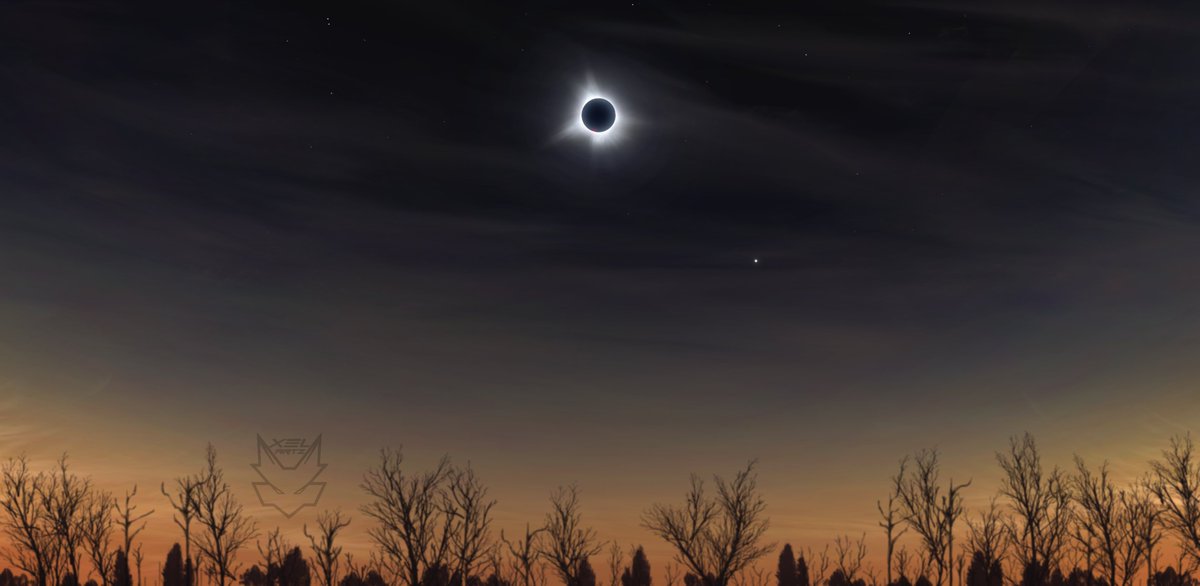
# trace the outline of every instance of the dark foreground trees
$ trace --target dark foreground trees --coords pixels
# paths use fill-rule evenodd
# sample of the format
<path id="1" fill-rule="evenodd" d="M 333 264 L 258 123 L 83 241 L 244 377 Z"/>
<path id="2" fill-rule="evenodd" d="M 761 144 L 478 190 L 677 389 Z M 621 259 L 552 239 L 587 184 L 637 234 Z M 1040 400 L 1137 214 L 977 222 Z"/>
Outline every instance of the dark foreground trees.
<path id="1" fill-rule="evenodd" d="M 339 536 L 351 521 L 339 511 L 331 512 L 327 511 L 318 515 L 315 530 L 310 533 L 307 523 L 303 527 L 303 533 L 308 538 L 315 563 L 319 572 L 321 586 L 336 586 L 343 558 L 343 547 L 338 540 Z"/>
<path id="2" fill-rule="evenodd" d="M 594 586 L 595 578 L 589 559 L 601 551 L 602 545 L 598 542 L 595 531 L 582 522 L 578 488 L 574 485 L 559 488 L 551 495 L 551 512 L 547 514 L 544 526 L 545 538 L 541 541 L 542 547 L 541 556 L 548 561 L 565 586 Z"/>
<path id="3" fill-rule="evenodd" d="M 450 471 L 449 458 L 442 458 L 431 471 L 416 473 L 407 472 L 401 450 L 383 449 L 378 465 L 367 472 L 361 485 L 370 500 L 361 509 L 364 514 L 376 522 L 367 532 L 378 548 L 384 572 L 404 586 L 419 586 L 424 573 L 433 567 L 444 564 L 449 547 L 449 522 L 441 507 L 445 481 Z"/>
<path id="4" fill-rule="evenodd" d="M 218 466 L 216 449 L 210 444 L 207 449 L 206 464 L 199 477 L 195 496 L 196 518 L 201 528 L 195 544 L 208 564 L 216 585 L 223 586 L 236 579 L 237 559 L 240 552 L 257 534 L 256 524 L 245 512 L 225 478 L 223 469 Z"/>
<path id="5" fill-rule="evenodd" d="M 901 517 L 912 531 L 919 536 L 926 555 L 926 559 L 933 567 L 936 579 L 934 585 L 941 586 L 947 580 L 953 586 L 954 538 L 955 524 L 964 512 L 962 490 L 971 483 L 956 483 L 950 478 L 943 487 L 940 477 L 941 472 L 938 452 L 934 450 L 925 450 L 911 459 L 902 459 L 899 472 L 893 479 L 894 491 L 900 504 Z"/>
<path id="6" fill-rule="evenodd" d="M 775 576 L 777 586 L 799 586 L 799 577 L 796 559 L 794 553 L 790 544 L 785 544 L 780 553 Z"/>
<path id="7" fill-rule="evenodd" d="M 650 564 L 643 548 L 639 545 L 633 553 L 630 566 L 626 567 L 621 576 L 620 582 L 621 586 L 652 586 L 653 581 Z"/>
<path id="8" fill-rule="evenodd" d="M 267 533 L 258 550 L 261 559 L 243 571 L 248 543 L 258 534 L 209 447 L 202 470 L 161 488 L 184 540 L 174 546 L 149 581 L 166 586 L 226 586 L 235 579 L 244 586 L 431 586 L 594 586 L 764 586 L 982 586 L 1195 586 L 1192 574 L 1200 563 L 1200 467 L 1190 437 L 1176 437 L 1143 477 L 1119 476 L 1104 463 L 1089 465 L 1079 457 L 1069 471 L 1045 463 L 1032 435 L 1016 436 L 996 459 L 1001 484 L 996 495 L 966 495 L 970 482 L 953 482 L 935 450 L 905 458 L 876 507 L 878 528 L 872 538 L 838 534 L 824 546 L 798 550 L 787 544 L 777 554 L 773 581 L 764 556 L 773 548 L 765 543 L 768 522 L 753 463 L 730 478 L 715 477 L 709 484 L 695 477 L 681 503 L 653 506 L 642 513 L 641 525 L 663 540 L 675 553 L 656 580 L 645 551 L 606 541 L 587 523 L 578 488 L 571 484 L 552 493 L 546 518 L 515 535 L 492 539 L 492 510 L 497 504 L 472 467 L 456 468 L 445 457 L 424 470 L 412 470 L 397 451 L 385 451 L 363 479 L 365 526 L 373 551 L 356 563 L 342 542 L 350 518 L 325 511 L 303 527 L 304 549 L 287 543 L 280 529 Z M 138 513 L 132 488 L 121 501 L 69 467 L 65 458 L 39 472 L 22 456 L 0 464 L 0 530 L 4 557 L 17 571 L 0 572 L 0 586 L 131 586 L 140 581 L 140 551 L 136 540 L 149 513 Z M 607 563 L 597 565 L 595 556 L 608 547 Z"/>
<path id="9" fill-rule="evenodd" d="M 766 504 L 758 490 L 755 463 L 751 462 L 730 481 L 715 475 L 716 495 L 709 495 L 702 479 L 692 476 L 691 487 L 681 505 L 655 505 L 643 514 L 643 526 L 668 543 L 676 552 L 678 559 L 694 577 L 706 586 L 727 586 L 733 578 L 771 550 L 772 546 L 762 542 L 770 523 L 765 514 Z"/>
<path id="10" fill-rule="evenodd" d="M 367 472 L 361 485 L 370 500 L 360 509 L 373 523 L 367 531 L 377 548 L 378 573 L 385 579 L 406 586 L 435 585 L 444 578 L 447 583 L 462 584 L 481 570 L 495 547 L 492 537 L 491 514 L 495 501 L 488 498 L 486 487 L 470 466 L 460 469 L 454 468 L 447 457 L 441 458 L 429 471 L 415 472 L 406 468 L 401 450 L 381 450 L 379 463 Z"/>
<path id="11" fill-rule="evenodd" d="M 49 471 L 34 471 L 25 455 L 11 458 L 0 466 L 0 532 L 5 540 L 4 557 L 14 567 L 26 573 L 35 586 L 75 585 L 90 580 L 98 586 L 108 586 L 122 583 L 130 569 L 127 546 L 137 534 L 138 523 L 144 516 L 134 515 L 128 499 L 124 508 L 107 492 L 93 486 L 90 477 L 76 474 L 70 467 L 64 454 Z M 131 515 L 129 526 L 124 525 L 126 512 Z"/>
<path id="12" fill-rule="evenodd" d="M 1000 492 L 1008 501 L 1015 518 L 1011 538 L 1018 560 L 1022 567 L 1057 567 L 1067 537 L 1071 515 L 1069 508 L 1071 499 L 1066 478 L 1057 466 L 1048 470 L 1044 469 L 1033 435 L 1027 433 L 1022 436 L 1011 438 L 1008 452 L 997 453 L 996 458 L 1003 472 Z"/>
<path id="13" fill-rule="evenodd" d="M 187 578 L 183 556 L 180 544 L 175 543 L 169 551 L 163 566 L 161 586 L 185 586 Z"/>

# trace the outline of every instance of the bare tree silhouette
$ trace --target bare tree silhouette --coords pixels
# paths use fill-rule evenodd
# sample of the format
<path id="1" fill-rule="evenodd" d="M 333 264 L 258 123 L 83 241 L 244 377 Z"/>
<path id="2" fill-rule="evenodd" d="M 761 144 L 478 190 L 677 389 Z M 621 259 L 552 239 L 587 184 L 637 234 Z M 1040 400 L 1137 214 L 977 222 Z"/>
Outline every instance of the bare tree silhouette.
<path id="1" fill-rule="evenodd" d="M 967 547 L 975 554 L 982 555 L 982 563 L 989 568 L 993 563 L 1002 565 L 1005 561 L 1010 543 L 1008 536 L 1008 521 L 999 507 L 995 498 L 991 498 L 987 509 L 981 510 L 975 518 L 966 520 L 967 530 Z"/>
<path id="2" fill-rule="evenodd" d="M 705 495 L 704 484 L 696 475 L 692 477 L 691 487 L 682 506 L 655 505 L 643 515 L 643 525 L 674 548 L 680 561 L 695 575 L 708 582 L 707 586 L 726 586 L 737 574 L 768 553 L 774 546 L 760 543 L 770 523 L 765 515 L 766 504 L 757 489 L 757 478 L 752 461 L 730 481 L 715 476 L 717 491 L 716 499 Z"/>
<path id="3" fill-rule="evenodd" d="M 884 531 L 885 537 L 885 584 L 891 584 L 893 577 L 893 556 L 896 544 L 903 534 L 907 532 L 907 528 L 899 528 L 900 524 L 903 520 L 899 506 L 900 477 L 896 476 L 893 481 L 893 488 L 888 496 L 886 510 L 881 500 L 876 502 L 877 508 L 880 515 L 880 520 L 878 524 Z"/>
<path id="4" fill-rule="evenodd" d="M 1174 533 L 1183 552 L 1193 564 L 1200 563 L 1200 466 L 1194 454 L 1194 442 L 1188 434 L 1171 438 L 1169 449 L 1163 451 L 1162 458 L 1151 463 L 1153 479 L 1150 485 L 1159 502 L 1164 509 L 1162 519 L 1166 528 Z"/>
<path id="5" fill-rule="evenodd" d="M 343 516 L 340 511 L 329 512 L 325 511 L 317 516 L 317 527 L 315 533 L 310 533 L 307 524 L 302 527 L 303 534 L 308 538 L 315 562 L 319 571 L 322 586 L 335 586 L 338 579 L 338 571 L 343 554 L 343 547 L 337 543 L 338 536 L 350 523 L 350 519 Z"/>
<path id="6" fill-rule="evenodd" d="M 123 544 L 123 550 L 128 553 L 141 550 L 135 550 L 133 541 L 146 528 L 146 519 L 154 513 L 153 509 L 140 514 L 136 512 L 137 506 L 132 503 L 133 498 L 137 495 L 138 487 L 135 483 L 132 489 L 126 492 L 123 501 L 123 505 L 114 500 L 113 506 L 118 516 L 118 522 L 122 528 Z"/>
<path id="7" fill-rule="evenodd" d="M 140 544 L 132 551 L 132 556 L 135 561 L 136 571 L 136 582 L 138 586 L 141 586 L 142 582 L 142 565 L 144 560 L 143 555 L 142 547 Z"/>
<path id="8" fill-rule="evenodd" d="M 79 568 L 80 552 L 83 545 L 86 510 L 91 490 L 91 479 L 78 476 L 69 470 L 66 453 L 58 459 L 55 471 L 48 475 L 48 481 L 43 486 L 42 496 L 57 546 L 61 567 L 59 581 L 63 579 L 63 571 L 67 572 L 77 581 L 80 575 Z"/>
<path id="9" fill-rule="evenodd" d="M 750 566 L 736 576 L 734 582 L 735 586 L 770 586 L 770 573 L 762 568 Z"/>
<path id="10" fill-rule="evenodd" d="M 955 522 L 963 512 L 961 490 L 971 483 L 955 484 L 951 478 L 943 495 L 941 483 L 938 451 L 925 449 L 910 460 L 914 465 L 912 469 L 908 468 L 909 458 L 902 459 L 899 471 L 893 480 L 902 508 L 904 519 L 920 537 L 928 559 L 936 573 L 936 585 L 941 586 L 947 578 L 953 586 L 953 530 Z"/>
<path id="11" fill-rule="evenodd" d="M 852 539 L 848 536 L 837 536 L 834 543 L 835 559 L 835 568 L 848 583 L 854 583 L 863 567 L 863 563 L 867 555 L 867 548 L 865 542 L 865 534 L 857 539 Z"/>
<path id="12" fill-rule="evenodd" d="M 183 534 L 183 560 L 184 586 L 195 586 L 196 564 L 191 552 L 192 537 L 191 532 L 191 525 L 197 514 L 197 499 L 200 483 L 198 478 L 191 476 L 183 476 L 175 479 L 173 492 L 168 492 L 164 482 L 160 487 L 161 492 L 168 500 L 174 512 L 172 518 Z"/>
<path id="13" fill-rule="evenodd" d="M 911 586 L 908 579 L 909 573 L 909 568 L 912 561 L 911 555 L 906 547 L 902 545 L 895 551 L 895 562 L 897 576 L 894 583 L 904 585 Z M 889 583 L 889 586 L 893 583 Z"/>
<path id="14" fill-rule="evenodd" d="M 680 569 L 677 563 L 669 562 L 664 565 L 664 586 L 676 586 L 677 582 L 680 578 Z"/>
<path id="15" fill-rule="evenodd" d="M 501 542 L 496 542 L 489 547 L 486 554 L 487 564 L 490 568 L 490 574 L 483 582 L 483 586 L 513 586 L 512 574 L 510 572 L 510 567 L 506 562 L 506 550 L 501 546 Z"/>
<path id="16" fill-rule="evenodd" d="M 1089 469 L 1081 457 L 1075 456 L 1076 472 L 1072 479 L 1076 504 L 1076 522 L 1086 539 L 1085 547 L 1090 552 L 1094 551 L 1099 557 L 1100 577 L 1113 586 L 1130 586 L 1136 573 L 1144 562 L 1145 551 L 1136 533 L 1139 520 L 1133 497 L 1124 490 L 1117 490 L 1110 476 L 1107 462 L 1102 463 L 1095 472 Z M 1090 559 L 1085 568 L 1090 570 L 1092 566 Z"/>
<path id="17" fill-rule="evenodd" d="M 254 521 L 244 513 L 243 506 L 238 502 L 224 476 L 224 472 L 217 464 L 216 448 L 209 444 L 206 453 L 206 465 L 200 476 L 195 496 L 196 519 L 203 530 L 196 540 L 196 545 L 209 564 L 212 575 L 218 586 L 226 586 L 228 580 L 236 580 L 236 559 L 239 552 L 257 533 Z"/>
<path id="18" fill-rule="evenodd" d="M 449 549 L 452 517 L 443 510 L 444 486 L 450 472 L 449 460 L 445 456 L 428 472 L 409 475 L 403 468 L 402 451 L 383 449 L 378 465 L 367 472 L 361 486 L 372 500 L 360 510 L 378 523 L 368 531 L 371 538 L 379 548 L 381 569 L 393 575 L 405 586 L 417 586 L 428 569 L 445 563 Z"/>
<path id="19" fill-rule="evenodd" d="M 608 556 L 609 586 L 619 586 L 621 582 L 622 568 L 624 561 L 624 553 L 622 548 L 618 542 L 612 540 L 608 547 Z"/>
<path id="20" fill-rule="evenodd" d="M 279 569 L 283 566 L 284 558 L 292 546 L 283 538 L 281 528 L 277 527 L 266 533 L 266 541 L 256 541 L 256 547 L 266 569 L 262 577 L 265 585 L 275 585 L 279 583 Z M 257 566 L 250 568 L 257 571 Z"/>
<path id="21" fill-rule="evenodd" d="M 487 498 L 488 491 L 469 464 L 463 469 L 450 471 L 444 506 L 452 521 L 449 537 L 450 550 L 460 577 L 464 585 L 467 578 L 477 573 L 480 563 L 484 561 L 486 552 L 491 546 L 491 511 L 497 501 Z"/>
<path id="22" fill-rule="evenodd" d="M 545 539 L 541 541 L 543 548 L 540 554 L 548 560 L 566 586 L 578 585 L 583 577 L 581 573 L 588 559 L 601 551 L 602 545 L 597 542 L 595 531 L 591 528 L 583 526 L 580 508 L 578 488 L 574 485 L 559 487 L 551 496 L 551 512 L 547 514 L 545 525 Z M 590 570 L 590 562 L 585 567 Z"/>
<path id="23" fill-rule="evenodd" d="M 1000 491 L 1008 500 L 1016 519 L 1009 527 L 1010 538 L 1016 547 L 1019 560 L 1023 566 L 1040 565 L 1046 568 L 1057 565 L 1069 527 L 1071 517 L 1069 489 L 1060 468 L 1056 467 L 1045 473 L 1035 441 L 1031 434 L 1027 433 L 1020 437 L 1011 437 L 1008 453 L 997 453 L 996 458 L 1003 471 Z"/>
<path id="24" fill-rule="evenodd" d="M 509 541 L 501 531 L 501 539 L 508 551 L 511 561 L 514 586 L 541 586 L 544 582 L 540 566 L 542 546 L 539 538 L 545 530 L 543 526 L 533 530 L 527 523 L 521 540 Z"/>
<path id="25" fill-rule="evenodd" d="M 798 569 L 801 564 L 801 560 L 807 559 L 810 563 L 807 563 L 811 578 L 811 586 L 823 586 L 827 582 L 830 570 L 831 560 L 829 553 L 829 546 L 826 544 L 823 549 L 817 550 L 811 548 L 807 550 L 807 553 L 798 560 Z"/>
<path id="26" fill-rule="evenodd" d="M 48 480 L 44 474 L 31 472 L 26 456 L 22 455 L 6 461 L 0 471 L 3 478 L 3 492 L 0 496 L 0 527 L 11 545 L 4 550 L 7 561 L 20 570 L 32 576 L 36 586 L 47 586 L 56 562 L 50 514 L 42 497 Z"/>
<path id="27" fill-rule="evenodd" d="M 113 513 L 115 506 L 115 500 L 110 493 L 102 491 L 94 491 L 88 498 L 83 517 L 83 534 L 84 548 L 95 571 L 99 576 L 101 585 L 108 586 L 115 559 L 111 544 L 111 539 L 114 527 Z"/>
<path id="28" fill-rule="evenodd" d="M 1146 562 L 1147 583 L 1151 581 L 1156 571 L 1156 549 L 1163 536 L 1162 525 L 1162 518 L 1165 510 L 1157 500 L 1151 487 L 1152 480 L 1144 478 L 1134 484 L 1130 490 L 1128 504 L 1133 522 L 1132 532 Z"/>
<path id="29" fill-rule="evenodd" d="M 675 558 L 666 567 L 665 584 L 692 586 L 767 586 L 774 574 L 778 586 L 908 586 L 983 586 L 1136 586 L 1144 567 L 1148 586 L 1200 586 L 1193 577 L 1200 562 L 1200 467 L 1188 436 L 1174 438 L 1148 476 L 1121 485 L 1106 463 L 1091 468 L 1078 456 L 1069 472 L 1044 468 L 1031 435 L 1011 438 L 1008 451 L 996 456 L 1003 474 L 999 494 L 966 516 L 961 485 L 943 480 L 937 451 L 927 450 L 901 460 L 899 472 L 891 477 L 889 497 L 876 502 L 877 524 L 883 532 L 880 573 L 868 557 L 866 536 L 839 536 L 823 549 L 796 556 L 790 544 L 781 550 L 776 573 L 760 562 L 771 546 L 762 543 L 767 525 L 765 504 L 756 487 L 753 462 L 728 481 L 717 476 L 714 489 L 695 477 L 682 505 L 655 505 L 643 512 L 641 523 L 675 549 Z M 502 531 L 497 543 L 490 541 L 492 498 L 471 468 L 453 469 L 445 457 L 431 472 L 407 474 L 398 453 L 385 451 L 380 465 L 365 474 L 363 487 L 373 500 L 362 509 L 378 522 L 368 531 L 374 546 L 365 565 L 357 566 L 340 543 L 350 518 L 327 512 L 318 515 L 316 527 L 303 526 L 321 586 L 410 586 L 410 567 L 420 569 L 414 586 L 545 586 L 546 569 L 551 567 L 566 586 L 595 586 L 594 557 L 607 548 L 605 586 L 651 586 L 649 564 L 640 546 L 627 557 L 618 542 L 603 542 L 583 521 L 577 487 L 561 487 L 551 495 L 552 509 L 541 528 L 529 525 L 511 542 Z M 116 498 L 71 471 L 64 456 L 47 472 L 34 472 L 23 456 L 0 465 L 0 536 L 4 541 L 4 558 L 18 571 L 0 571 L 0 586 L 78 586 L 82 578 L 92 586 L 132 586 L 132 563 L 136 561 L 140 586 L 142 557 L 137 541 L 150 516 L 135 507 L 136 486 Z M 173 521 L 197 549 L 196 565 L 215 586 L 228 586 L 235 577 L 237 552 L 256 536 L 253 522 L 237 503 L 209 445 L 205 468 L 197 475 L 176 479 L 175 490 L 161 489 L 172 505 Z M 276 529 L 264 535 L 257 552 L 265 562 L 238 575 L 245 586 L 311 586 L 310 562 Z M 179 544 L 160 567 L 163 586 L 197 586 Z M 1173 567 L 1157 568 L 1157 556 L 1179 549 Z M 910 530 L 921 545 L 915 552 L 904 537 Z"/>

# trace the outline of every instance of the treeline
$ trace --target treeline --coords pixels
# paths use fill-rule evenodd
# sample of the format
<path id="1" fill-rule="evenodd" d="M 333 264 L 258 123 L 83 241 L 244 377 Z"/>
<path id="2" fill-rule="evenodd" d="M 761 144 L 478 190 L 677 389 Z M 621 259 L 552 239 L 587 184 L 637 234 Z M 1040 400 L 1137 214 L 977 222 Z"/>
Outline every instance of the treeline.
<path id="1" fill-rule="evenodd" d="M 953 480 L 942 468 L 937 450 L 926 450 L 903 459 L 878 503 L 882 569 L 868 559 L 867 535 L 837 536 L 827 546 L 796 551 L 785 543 L 773 573 L 761 564 L 778 546 L 765 540 L 769 525 L 753 462 L 731 477 L 715 476 L 710 484 L 695 475 L 681 502 L 649 506 L 642 515 L 642 527 L 671 546 L 674 555 L 661 574 L 666 586 L 1136 586 L 1199 586 L 1192 576 L 1200 563 L 1200 468 L 1190 436 L 1176 437 L 1141 477 L 1118 485 L 1105 462 L 1092 467 L 1077 456 L 1069 469 L 1044 465 L 1032 435 L 1013 437 L 1007 449 L 995 454 L 1002 482 L 986 508 L 968 513 L 963 501 L 973 482 Z M 427 470 L 411 470 L 400 451 L 385 449 L 360 484 L 367 501 L 360 508 L 373 549 L 361 561 L 343 550 L 344 533 L 352 519 L 338 511 L 325 511 L 302 530 L 305 545 L 290 544 L 278 528 L 264 534 L 239 503 L 210 445 L 200 471 L 160 485 L 181 538 L 149 578 L 162 586 L 541 586 L 655 586 L 645 550 L 603 541 L 583 519 L 577 486 L 553 490 L 545 518 L 512 535 L 492 530 L 495 501 L 473 469 L 443 458 Z M 10 458 L 0 469 L 0 530 L 7 541 L 3 556 L 13 568 L 0 572 L 0 586 L 81 586 L 142 586 L 144 557 L 138 537 L 153 511 L 138 512 L 136 485 L 118 498 L 70 470 L 65 455 L 51 471 L 33 471 L 25 457 Z M 257 550 L 257 562 L 245 567 L 251 549 Z M 1170 563 L 1162 564 L 1165 551 L 1174 554 Z"/>
<path id="2" fill-rule="evenodd" d="M 945 479 L 937 450 L 926 450 L 901 460 L 886 498 L 876 502 L 882 536 L 884 565 L 881 573 L 868 563 L 865 537 L 839 536 L 826 548 L 794 555 L 790 545 L 783 548 L 775 578 L 778 586 L 1135 586 L 1197 586 L 1193 575 L 1200 563 L 1200 467 L 1191 436 L 1176 437 L 1142 476 L 1118 485 L 1106 461 L 1092 467 L 1077 455 L 1069 469 L 1044 465 L 1032 434 L 1011 438 L 1008 449 L 995 454 L 1001 477 L 999 490 L 982 510 L 967 513 L 963 497 L 973 483 Z M 750 571 L 756 586 L 769 586 L 770 580 L 757 570 Z M 1163 551 L 1174 553 L 1173 564 L 1162 565 Z"/>

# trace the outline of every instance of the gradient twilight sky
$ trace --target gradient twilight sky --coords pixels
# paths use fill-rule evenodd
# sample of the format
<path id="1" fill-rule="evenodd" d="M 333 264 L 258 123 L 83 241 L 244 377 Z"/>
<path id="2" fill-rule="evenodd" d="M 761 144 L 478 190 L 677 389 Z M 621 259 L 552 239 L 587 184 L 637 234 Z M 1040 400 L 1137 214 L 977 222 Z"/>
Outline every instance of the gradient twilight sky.
<path id="1" fill-rule="evenodd" d="M 68 450 L 76 466 L 109 487 L 141 482 L 145 506 L 159 509 L 146 536 L 164 548 L 175 536 L 156 484 L 200 467 L 205 443 L 214 442 L 243 499 L 251 502 L 255 436 L 323 435 L 329 488 L 323 504 L 357 512 L 360 478 L 380 447 L 401 445 L 418 466 L 445 454 L 473 464 L 493 489 L 502 528 L 540 520 L 554 486 L 578 482 L 586 516 L 605 539 L 645 543 L 658 569 L 668 551 L 637 524 L 646 506 L 683 495 L 689 473 L 728 473 L 757 456 L 776 540 L 811 545 L 844 533 L 874 532 L 874 506 L 901 456 L 924 447 L 941 447 L 950 475 L 975 478 L 968 503 L 986 502 L 999 476 L 992 455 L 1013 434 L 1031 430 L 1051 460 L 1066 465 L 1072 453 L 1112 460 L 1119 474 L 1130 476 L 1200 415 L 1200 292 L 1198 202 L 1200 11 L 1109 2 L 900 0 L 895 2 L 689 3 L 623 2 L 567 9 L 568 3 L 247 2 L 93 2 L 7 2 L 0 6 L 0 275 L 0 451 L 47 461 Z M 588 91 L 612 98 L 620 114 L 614 140 L 598 145 L 570 129 Z M 283 524 L 296 542 L 308 511 L 287 522 L 258 507 L 264 527 Z"/>

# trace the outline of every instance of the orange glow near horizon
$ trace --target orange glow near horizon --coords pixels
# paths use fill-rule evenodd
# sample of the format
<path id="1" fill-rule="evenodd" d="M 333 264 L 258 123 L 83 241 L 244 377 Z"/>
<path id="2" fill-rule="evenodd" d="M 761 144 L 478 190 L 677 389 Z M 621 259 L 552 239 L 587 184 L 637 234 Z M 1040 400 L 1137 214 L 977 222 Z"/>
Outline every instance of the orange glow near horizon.
<path id="1" fill-rule="evenodd" d="M 614 450 L 612 458 L 603 462 L 554 459 L 555 452 L 568 446 L 547 445 L 525 457 L 503 453 L 503 447 L 481 439 L 458 445 L 448 453 L 457 462 L 471 462 L 496 500 L 494 536 L 541 522 L 548 507 L 547 497 L 555 487 L 576 482 L 581 490 L 584 519 L 603 540 L 646 549 L 657 581 L 674 552 L 640 525 L 640 514 L 654 502 L 678 502 L 686 489 L 689 473 L 731 475 L 752 456 L 759 456 L 759 485 L 766 499 L 771 525 L 767 538 L 778 546 L 790 542 L 798 551 L 821 548 L 839 535 L 865 536 L 871 553 L 867 560 L 876 571 L 883 567 L 881 530 L 877 527 L 876 500 L 884 498 L 898 458 L 923 446 L 916 439 L 878 440 L 839 447 L 839 453 L 815 443 L 790 450 L 743 449 L 711 452 L 697 446 L 697 450 L 655 455 L 653 445 L 643 454 Z M 7 454 L 26 453 L 38 469 L 48 469 L 59 453 L 68 452 L 73 471 L 92 477 L 97 486 L 119 495 L 136 483 L 140 489 L 136 502 L 142 510 L 155 510 L 142 537 L 148 566 L 142 571 L 153 575 L 170 545 L 180 539 L 159 484 L 200 469 L 206 440 L 185 438 L 181 432 L 142 421 L 127 421 L 106 430 L 96 419 L 63 416 L 54 423 L 47 421 L 3 428 Z M 255 429 L 241 425 L 212 429 L 221 464 L 240 501 L 256 520 L 261 533 L 278 526 L 293 545 L 308 546 L 301 529 L 322 510 L 339 509 L 354 517 L 344 541 L 347 552 L 364 561 L 371 547 L 365 532 L 369 522 L 357 509 L 366 501 L 358 485 L 362 473 L 374 463 L 385 435 L 363 430 L 323 433 L 326 490 L 317 507 L 303 509 L 292 520 L 258 503 L 250 483 L 258 479 L 249 464 L 256 460 Z M 1038 438 L 1045 462 L 1067 467 L 1074 452 L 1096 465 L 1107 456 L 1119 481 L 1130 480 L 1143 472 L 1169 439 L 1130 418 L 1126 438 L 1092 436 L 1087 444 L 1065 445 L 1066 434 L 1046 431 Z M 990 435 L 984 448 L 982 434 L 969 440 L 930 442 L 943 453 L 943 478 L 974 480 L 966 495 L 969 515 L 995 494 L 999 475 L 993 452 L 1006 446 L 1006 435 Z M 422 469 L 444 453 L 422 441 L 405 447 L 406 462 L 415 470 Z M 253 545 L 241 554 L 244 567 L 258 559 Z M 605 564 L 599 559 L 593 564 L 603 582 Z M 911 551 L 919 547 L 910 534 L 903 541 Z M 313 421 L 289 429 L 321 429 Z M 774 552 L 759 564 L 774 567 Z"/>

